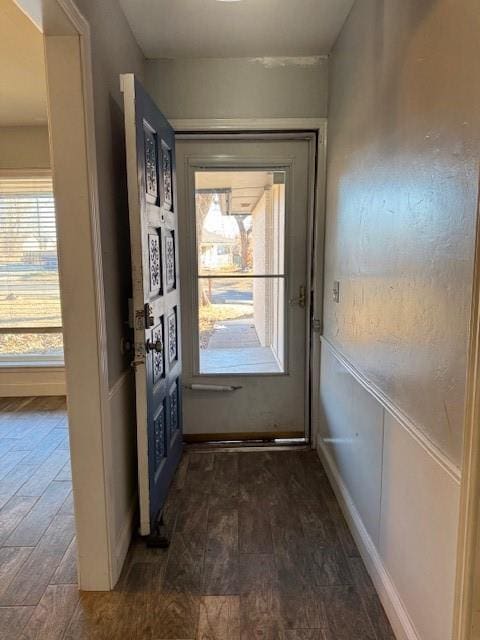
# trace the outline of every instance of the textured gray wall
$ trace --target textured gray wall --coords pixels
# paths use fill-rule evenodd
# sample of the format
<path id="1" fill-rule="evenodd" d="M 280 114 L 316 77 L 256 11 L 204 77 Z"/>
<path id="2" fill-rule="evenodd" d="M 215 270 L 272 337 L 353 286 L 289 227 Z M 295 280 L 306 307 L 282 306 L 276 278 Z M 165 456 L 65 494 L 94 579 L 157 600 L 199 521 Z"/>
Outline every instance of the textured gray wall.
<path id="1" fill-rule="evenodd" d="M 132 34 L 117 0 L 76 0 L 77 5 L 91 25 L 95 114 L 102 250 L 106 304 L 109 381 L 113 385 L 128 365 L 128 360 L 120 354 L 120 340 L 125 331 L 125 322 L 128 318 L 128 299 L 131 289 L 129 231 L 124 148 L 123 98 L 120 91 L 119 74 L 133 72 L 143 81 L 144 58 Z"/>
<path id="2" fill-rule="evenodd" d="M 326 264 L 325 335 L 423 431 L 454 463 L 461 463 L 468 330 L 472 287 L 473 253 L 479 177 L 478 156 L 480 137 L 480 87 L 477 62 L 480 58 L 480 5 L 477 0 L 357 0 L 332 53 L 330 84 Z M 340 280 L 340 304 L 335 304 L 330 293 L 334 280 Z"/>
<path id="3" fill-rule="evenodd" d="M 324 58 L 242 59 L 148 60 L 146 70 L 146 87 L 168 118 L 264 118 L 287 117 L 325 117 L 327 112 L 328 61 Z"/>

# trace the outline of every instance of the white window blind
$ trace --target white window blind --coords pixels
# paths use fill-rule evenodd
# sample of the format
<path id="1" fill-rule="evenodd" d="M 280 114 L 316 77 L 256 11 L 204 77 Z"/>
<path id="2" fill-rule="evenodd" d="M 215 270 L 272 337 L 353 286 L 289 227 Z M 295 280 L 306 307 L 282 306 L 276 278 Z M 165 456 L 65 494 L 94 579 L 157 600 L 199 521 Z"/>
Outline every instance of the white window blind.
<path id="1" fill-rule="evenodd" d="M 60 295 L 58 271 L 55 211 L 51 177 L 0 177 L 0 364 L 30 363 L 34 364 L 57 363 L 63 360 L 63 345 L 61 329 Z"/>

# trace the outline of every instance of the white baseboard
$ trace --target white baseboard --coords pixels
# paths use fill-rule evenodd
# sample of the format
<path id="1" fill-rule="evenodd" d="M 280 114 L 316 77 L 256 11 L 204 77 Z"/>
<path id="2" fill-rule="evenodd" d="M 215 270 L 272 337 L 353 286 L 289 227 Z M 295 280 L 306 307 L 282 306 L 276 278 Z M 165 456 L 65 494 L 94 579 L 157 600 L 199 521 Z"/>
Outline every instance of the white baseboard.
<path id="1" fill-rule="evenodd" d="M 62 396 L 66 395 L 66 388 L 65 371 L 64 367 L 5 367 L 0 369 L 0 397 L 54 396 Z"/>
<path id="2" fill-rule="evenodd" d="M 386 569 L 378 552 L 369 535 L 355 506 L 347 488 L 341 477 L 331 456 L 320 440 L 317 451 L 359 550 L 363 560 L 370 575 L 396 636 L 397 640 L 421 640 L 396 589 L 394 584 Z"/>

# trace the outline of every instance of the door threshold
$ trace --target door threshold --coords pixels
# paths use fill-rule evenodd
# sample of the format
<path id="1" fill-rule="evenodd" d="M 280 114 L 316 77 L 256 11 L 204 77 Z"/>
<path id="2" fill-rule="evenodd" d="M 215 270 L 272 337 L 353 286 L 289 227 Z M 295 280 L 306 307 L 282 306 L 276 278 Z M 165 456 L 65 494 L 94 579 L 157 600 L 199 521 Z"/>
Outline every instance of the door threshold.
<path id="1" fill-rule="evenodd" d="M 264 432 L 259 432 L 207 433 L 193 434 L 183 433 L 184 442 L 188 444 L 207 443 L 256 443 L 266 443 L 271 445 L 281 441 L 296 442 L 300 441 L 305 442 L 305 435 L 304 431 L 293 431 Z"/>
<path id="2" fill-rule="evenodd" d="M 221 441 L 217 440 L 185 443 L 185 449 L 188 451 L 210 451 L 213 449 L 219 452 L 223 452 L 243 450 L 254 451 L 303 450 L 312 448 L 304 437 L 302 438 L 277 438 L 269 441 L 261 440 L 249 440 L 245 441 L 225 440 Z"/>

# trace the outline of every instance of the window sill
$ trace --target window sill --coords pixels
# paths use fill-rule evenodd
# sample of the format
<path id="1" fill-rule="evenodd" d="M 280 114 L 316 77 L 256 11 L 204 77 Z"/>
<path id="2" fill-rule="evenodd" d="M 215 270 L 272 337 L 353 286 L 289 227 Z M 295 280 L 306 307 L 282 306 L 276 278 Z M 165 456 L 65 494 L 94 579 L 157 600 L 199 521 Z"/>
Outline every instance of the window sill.
<path id="1" fill-rule="evenodd" d="M 65 367 L 57 361 L 50 364 L 47 362 L 30 362 L 26 361 L 22 363 L 5 362 L 0 364 L 0 397 L 39 396 L 59 396 L 66 395 Z"/>
<path id="2" fill-rule="evenodd" d="M 0 361 L 0 369 L 13 371 L 17 370 L 24 371 L 29 369 L 39 371 L 37 370 L 46 369 L 50 370 L 54 369 L 58 369 L 63 371 L 65 369 L 65 365 L 63 361 L 27 361 L 23 362 L 13 361 Z"/>

